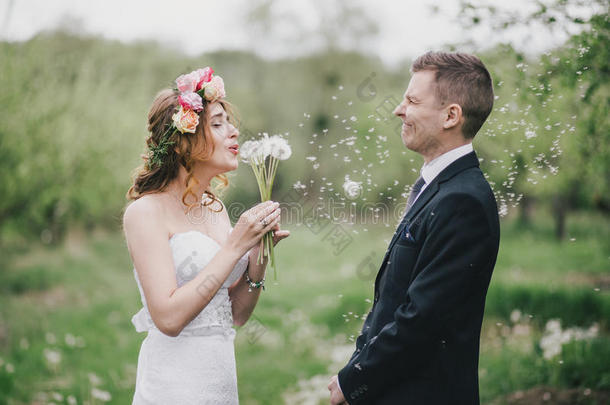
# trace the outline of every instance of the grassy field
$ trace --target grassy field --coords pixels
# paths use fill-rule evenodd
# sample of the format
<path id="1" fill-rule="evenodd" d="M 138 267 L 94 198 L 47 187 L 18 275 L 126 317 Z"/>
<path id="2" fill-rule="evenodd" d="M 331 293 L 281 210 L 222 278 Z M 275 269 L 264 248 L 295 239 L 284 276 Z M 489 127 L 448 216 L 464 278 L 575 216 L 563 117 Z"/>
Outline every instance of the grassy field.
<path id="1" fill-rule="evenodd" d="M 4 247 L 0 261 L 0 404 L 127 404 L 133 395 L 138 349 L 145 335 L 136 333 L 129 319 L 141 306 L 126 247 L 120 232 L 73 232 L 61 246 Z M 518 403 L 529 395 L 552 402 L 557 397 L 575 394 L 580 403 L 598 403 L 610 389 L 610 219 L 600 216 L 574 215 L 568 219 L 568 240 L 559 243 L 553 239 L 551 221 L 543 216 L 526 228 L 513 221 L 503 222 L 501 249 L 487 301 L 480 360 L 481 402 L 489 404 Z M 369 310 L 376 267 L 394 230 L 390 227 L 380 227 L 352 233 L 353 242 L 337 256 L 324 240 L 325 231 L 315 234 L 306 226 L 294 226 L 291 237 L 278 248 L 279 277 L 268 276 L 268 286 L 251 321 L 238 331 L 236 346 L 240 399 L 242 404 L 327 404 L 326 382 L 348 359 L 363 319 L 359 318 Z M 559 346 L 560 353 L 548 356 L 550 340 L 570 339 Z"/>

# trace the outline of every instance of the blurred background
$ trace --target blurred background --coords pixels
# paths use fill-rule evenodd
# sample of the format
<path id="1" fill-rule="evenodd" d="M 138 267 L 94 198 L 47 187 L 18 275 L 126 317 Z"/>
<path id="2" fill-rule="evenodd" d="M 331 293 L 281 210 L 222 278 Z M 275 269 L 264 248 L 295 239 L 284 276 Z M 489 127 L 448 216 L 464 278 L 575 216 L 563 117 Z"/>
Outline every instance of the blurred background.
<path id="1" fill-rule="evenodd" d="M 293 235 L 277 247 L 278 277 L 268 276 L 268 286 L 250 322 L 237 331 L 236 350 L 241 404 L 327 404 L 327 380 L 346 363 L 371 302 L 374 277 L 423 160 L 402 146 L 399 120 L 391 114 L 408 84 L 410 61 L 427 50 L 458 50 L 477 53 L 493 75 L 496 97 L 493 113 L 474 141 L 482 168 L 494 188 L 502 223 L 501 247 L 487 299 L 480 354 L 480 391 L 483 404 L 610 404 L 610 72 L 608 2 L 601 0 L 540 0 L 535 2 L 439 1 L 433 7 L 417 1 L 228 1 L 118 2 L 2 0 L 0 12 L 0 404 L 124 404 L 132 401 L 139 346 L 145 335 L 136 333 L 130 320 L 141 305 L 120 223 L 133 170 L 142 162 L 148 109 L 156 93 L 182 74 L 209 64 L 224 78 L 229 100 L 237 106 L 241 119 L 241 142 L 262 132 L 283 134 L 293 147 L 293 156 L 280 164 L 273 197 L 280 202 L 297 202 L 304 210 L 283 220 Z M 243 163 L 230 177 L 231 184 L 222 197 L 233 219 L 259 200 L 252 170 Z M 357 189 L 343 190 L 346 179 L 358 183 Z"/>

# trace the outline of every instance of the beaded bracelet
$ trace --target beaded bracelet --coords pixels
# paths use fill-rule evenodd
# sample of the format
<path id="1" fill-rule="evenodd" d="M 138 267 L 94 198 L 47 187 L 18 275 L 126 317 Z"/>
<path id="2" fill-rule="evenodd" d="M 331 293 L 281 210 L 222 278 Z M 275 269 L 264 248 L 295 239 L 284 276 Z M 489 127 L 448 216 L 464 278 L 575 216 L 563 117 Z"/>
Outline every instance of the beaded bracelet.
<path id="1" fill-rule="evenodd" d="M 265 285 L 264 287 L 265 282 L 265 278 L 263 276 L 263 279 L 257 282 L 254 282 L 250 279 L 249 274 L 247 269 L 245 273 L 246 279 L 246 281 L 249 286 L 248 291 L 251 292 L 253 288 L 258 289 L 262 287 L 263 291 L 265 290 Z"/>

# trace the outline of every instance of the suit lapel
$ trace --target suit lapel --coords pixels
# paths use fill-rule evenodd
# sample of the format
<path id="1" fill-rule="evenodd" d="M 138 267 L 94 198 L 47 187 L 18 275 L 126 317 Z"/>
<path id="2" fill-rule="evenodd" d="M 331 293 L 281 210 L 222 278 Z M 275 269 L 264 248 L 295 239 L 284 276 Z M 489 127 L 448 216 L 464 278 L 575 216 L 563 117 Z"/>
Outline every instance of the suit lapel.
<path id="1" fill-rule="evenodd" d="M 413 218 L 421 211 L 439 190 L 440 184 L 448 180 L 466 169 L 479 166 L 479 161 L 474 151 L 458 159 L 452 163 L 439 174 L 424 190 L 406 214 L 397 229 L 389 245 L 376 278 L 375 285 L 376 290 L 380 278 L 384 271 L 390 252 L 400 235 L 405 226 L 410 223 Z"/>
<path id="2" fill-rule="evenodd" d="M 404 217 L 397 229 L 387 249 L 380 268 L 377 274 L 375 286 L 376 291 L 380 279 L 385 269 L 391 251 L 394 245 L 397 241 L 406 224 L 410 223 L 411 220 L 428 202 L 438 191 L 438 175 L 422 192 Z"/>
<path id="3" fill-rule="evenodd" d="M 401 224 L 398 234 L 400 234 L 406 225 L 411 223 L 411 221 L 421 210 L 439 190 L 438 177 L 432 181 L 418 197 L 410 209 L 406 214 L 404 219 Z M 396 242 L 397 238 L 392 242 Z"/>

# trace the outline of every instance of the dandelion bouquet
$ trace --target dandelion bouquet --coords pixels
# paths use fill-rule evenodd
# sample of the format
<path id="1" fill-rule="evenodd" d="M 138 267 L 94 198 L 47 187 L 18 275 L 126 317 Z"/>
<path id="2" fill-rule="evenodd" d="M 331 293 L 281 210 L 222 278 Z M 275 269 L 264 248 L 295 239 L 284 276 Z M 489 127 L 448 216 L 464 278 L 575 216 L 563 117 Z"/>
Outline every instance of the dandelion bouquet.
<path id="1" fill-rule="evenodd" d="M 258 140 L 249 140 L 240 146 L 240 154 L 243 161 L 249 164 L 252 168 L 257 181 L 262 203 L 271 199 L 272 189 L 279 161 L 288 159 L 291 155 L 291 148 L 287 141 L 279 135 L 274 135 L 270 136 L 266 133 Z M 265 257 L 269 257 L 271 266 L 274 270 L 274 276 L 277 277 L 275 262 L 273 240 L 273 232 L 271 231 L 264 235 L 261 241 L 257 263 L 262 264 Z"/>

